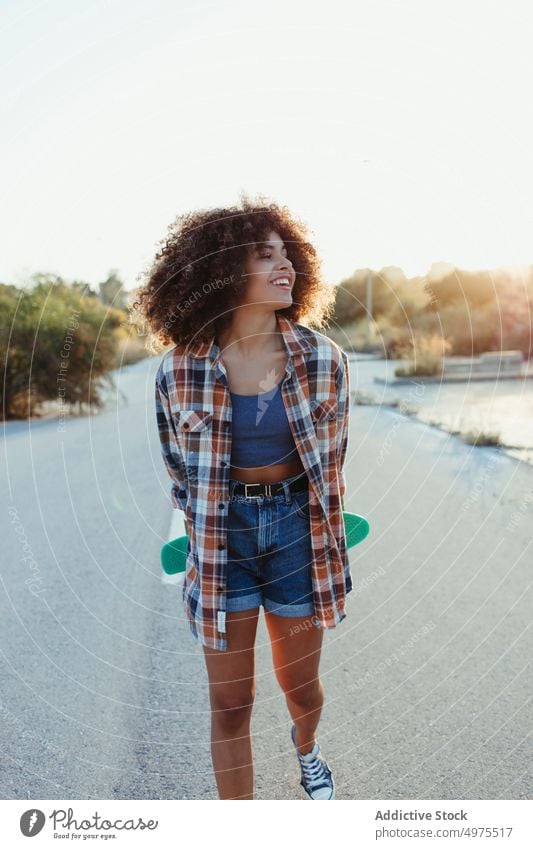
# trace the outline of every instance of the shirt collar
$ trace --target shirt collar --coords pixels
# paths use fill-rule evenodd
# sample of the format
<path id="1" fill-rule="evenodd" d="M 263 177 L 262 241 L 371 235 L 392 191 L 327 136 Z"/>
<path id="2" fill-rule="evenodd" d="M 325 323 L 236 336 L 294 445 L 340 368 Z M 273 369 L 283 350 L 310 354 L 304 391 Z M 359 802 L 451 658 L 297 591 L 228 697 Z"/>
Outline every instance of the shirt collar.
<path id="1" fill-rule="evenodd" d="M 276 314 L 279 328 L 289 357 L 299 354 L 309 353 L 313 348 L 299 329 L 296 323 L 284 315 Z M 190 356 L 197 357 L 209 357 L 214 365 L 222 354 L 214 336 L 209 342 L 198 341 L 188 346 L 187 350 Z"/>

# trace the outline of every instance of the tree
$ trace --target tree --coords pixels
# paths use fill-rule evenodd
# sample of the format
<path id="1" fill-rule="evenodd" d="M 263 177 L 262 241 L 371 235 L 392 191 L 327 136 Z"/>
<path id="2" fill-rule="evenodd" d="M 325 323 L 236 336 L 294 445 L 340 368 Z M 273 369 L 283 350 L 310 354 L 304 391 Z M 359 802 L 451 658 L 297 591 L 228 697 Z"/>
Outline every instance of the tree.
<path id="1" fill-rule="evenodd" d="M 116 364 L 117 331 L 124 319 L 124 314 L 118 310 L 103 306 L 98 299 L 86 296 L 76 287 L 69 286 L 59 278 L 50 279 L 45 275 L 40 275 L 33 289 L 18 289 L 13 286 L 0 286 L 0 365 L 3 377 L 0 392 L 3 418 L 22 418 L 34 414 L 42 401 L 56 400 L 70 410 L 76 406 L 80 412 L 83 404 L 98 408 L 102 406 L 101 393 L 103 379 Z"/>
<path id="2" fill-rule="evenodd" d="M 117 269 L 112 269 L 105 280 L 99 284 L 100 299 L 103 304 L 110 305 L 117 309 L 125 309 L 127 305 L 127 294 L 122 281 L 119 276 Z"/>

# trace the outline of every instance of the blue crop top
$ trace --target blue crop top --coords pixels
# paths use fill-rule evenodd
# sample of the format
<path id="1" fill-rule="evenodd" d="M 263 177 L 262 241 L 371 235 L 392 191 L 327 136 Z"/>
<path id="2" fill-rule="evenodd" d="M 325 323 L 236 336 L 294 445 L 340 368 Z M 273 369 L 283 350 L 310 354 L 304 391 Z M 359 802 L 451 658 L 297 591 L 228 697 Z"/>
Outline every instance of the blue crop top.
<path id="1" fill-rule="evenodd" d="M 232 406 L 232 436 L 231 465 L 240 468 L 256 467 L 288 462 L 298 456 L 298 452 L 290 428 L 280 389 L 281 382 L 271 390 L 254 395 L 241 395 L 230 391 Z"/>

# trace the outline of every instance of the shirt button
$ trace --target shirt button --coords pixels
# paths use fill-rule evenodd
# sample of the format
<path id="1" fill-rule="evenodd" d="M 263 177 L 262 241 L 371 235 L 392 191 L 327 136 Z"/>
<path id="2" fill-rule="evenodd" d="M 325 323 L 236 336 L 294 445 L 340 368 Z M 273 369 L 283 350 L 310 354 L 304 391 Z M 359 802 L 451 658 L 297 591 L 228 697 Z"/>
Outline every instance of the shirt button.
<path id="1" fill-rule="evenodd" d="M 228 464 L 224 461 L 222 461 L 221 464 L 222 467 L 226 467 L 227 465 Z"/>
<path id="2" fill-rule="evenodd" d="M 224 503 L 219 503 L 219 509 L 224 509 L 224 505 L 225 507 Z"/>
<path id="3" fill-rule="evenodd" d="M 189 424 L 188 422 L 184 422 L 183 424 L 183 428 L 187 429 L 188 427 L 189 429 Z"/>
<path id="4" fill-rule="evenodd" d="M 221 543 L 221 544 L 218 545 L 218 549 L 221 550 L 225 549 L 225 545 Z"/>

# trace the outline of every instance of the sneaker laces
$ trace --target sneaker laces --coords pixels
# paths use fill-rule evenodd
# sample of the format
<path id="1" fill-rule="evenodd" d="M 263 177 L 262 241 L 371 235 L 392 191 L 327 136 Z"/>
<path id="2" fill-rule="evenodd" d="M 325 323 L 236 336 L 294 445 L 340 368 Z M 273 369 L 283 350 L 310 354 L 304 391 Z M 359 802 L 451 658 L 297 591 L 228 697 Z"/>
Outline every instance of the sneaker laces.
<path id="1" fill-rule="evenodd" d="M 317 754 L 314 758 L 307 761 L 302 759 L 300 755 L 300 763 L 305 784 L 314 789 L 318 786 L 328 783 L 329 775 L 323 760 Z"/>

